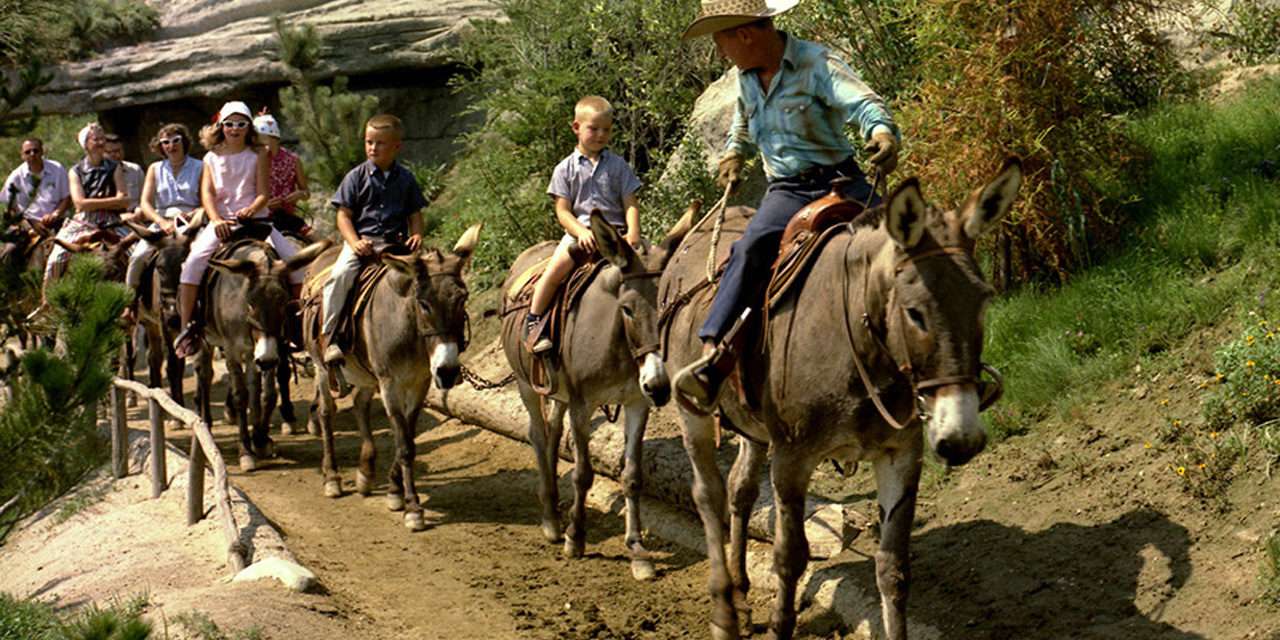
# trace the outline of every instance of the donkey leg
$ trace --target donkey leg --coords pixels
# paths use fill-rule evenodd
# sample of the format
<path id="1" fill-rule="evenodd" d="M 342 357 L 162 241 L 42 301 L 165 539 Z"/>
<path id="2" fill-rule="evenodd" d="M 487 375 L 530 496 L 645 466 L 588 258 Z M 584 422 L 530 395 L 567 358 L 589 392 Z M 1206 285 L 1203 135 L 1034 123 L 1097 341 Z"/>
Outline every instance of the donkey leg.
<path id="1" fill-rule="evenodd" d="M 594 477 L 588 444 L 591 408 L 580 402 L 574 402 L 569 405 L 570 424 L 573 434 L 575 461 L 573 476 L 575 490 L 568 528 L 564 543 L 564 556 L 571 558 L 579 558 L 584 554 L 586 539 L 586 496 L 592 486 Z"/>
<path id="2" fill-rule="evenodd" d="M 323 367 L 317 367 L 311 405 L 309 411 L 307 426 L 307 430 L 310 435 L 316 436 L 320 435 L 319 413 L 318 408 L 321 402 L 321 395 L 329 397 L 327 375 L 324 376 L 325 386 L 320 386 L 322 377 L 320 371 Z"/>
<path id="3" fill-rule="evenodd" d="M 626 505 L 626 545 L 631 554 L 631 568 L 633 577 L 637 580 L 650 580 L 656 577 L 656 572 L 642 541 L 642 527 L 640 511 L 640 496 L 643 486 L 643 441 L 649 415 L 649 402 L 641 397 L 640 401 L 625 406 L 625 452 L 622 476 Z"/>
<path id="4" fill-rule="evenodd" d="M 318 367 L 315 382 L 316 390 L 315 399 L 312 405 L 310 424 L 314 424 L 318 430 L 323 449 L 321 465 L 321 472 L 324 477 L 324 496 L 336 499 L 342 495 L 340 474 L 337 468 L 333 430 L 333 418 L 336 412 L 336 404 L 330 393 L 320 391 L 328 389 L 328 371 L 326 367 Z"/>
<path id="5" fill-rule="evenodd" d="M 355 394 L 353 408 L 362 442 L 356 480 L 357 491 L 362 497 L 371 495 L 376 469 L 376 446 L 370 423 L 373 391 L 365 388 L 357 388 Z M 388 499 L 394 498 L 400 501 L 397 505 L 391 505 L 391 510 L 396 511 L 403 509 L 403 501 L 395 491 L 393 485 L 388 494 Z"/>
<path id="6" fill-rule="evenodd" d="M 248 392 L 245 373 L 240 363 L 229 359 L 226 363 L 228 372 L 229 386 L 228 395 L 229 409 L 234 406 L 234 415 L 238 429 L 238 441 L 240 469 L 245 472 L 255 471 L 257 461 L 254 455 L 248 427 L 247 416 Z"/>
<path id="7" fill-rule="evenodd" d="M 198 357 L 197 386 L 196 402 L 201 419 L 209 426 L 212 427 L 211 391 L 213 375 L 212 360 L 207 350 L 203 350 Z"/>
<path id="8" fill-rule="evenodd" d="M 877 586 L 880 593 L 885 634 L 889 640 L 905 640 L 907 636 L 906 613 L 910 579 L 909 541 L 914 516 L 922 458 L 922 441 L 916 437 L 908 448 L 889 451 L 874 461 L 881 526 L 880 546 L 876 554 L 876 568 Z"/>
<path id="9" fill-rule="evenodd" d="M 275 444 L 270 435 L 271 420 L 275 410 L 278 398 L 274 375 L 274 371 L 263 371 L 255 367 L 254 379 L 260 386 L 259 394 L 255 397 L 261 397 L 261 403 L 254 424 L 253 438 L 256 451 L 260 457 L 269 458 L 275 457 Z"/>
<path id="10" fill-rule="evenodd" d="M 724 480 L 716 463 L 715 425 L 712 417 L 690 413 L 682 409 L 683 442 L 693 468 L 692 495 L 704 528 L 709 566 L 709 590 L 712 600 L 711 637 L 715 640 L 732 640 L 738 638 L 738 623 L 732 595 L 733 587 L 727 570 L 724 546 L 724 530 L 726 499 Z"/>
<path id="11" fill-rule="evenodd" d="M 794 449 L 787 448 L 776 451 L 771 464 L 771 476 L 776 508 L 774 554 L 774 571 L 778 582 L 769 636 L 770 640 L 786 640 L 793 637 L 796 621 L 795 604 L 797 585 L 809 562 L 809 549 L 803 523 L 807 489 L 816 462 L 814 458 Z"/>
<path id="12" fill-rule="evenodd" d="M 414 483 L 414 462 L 416 455 L 416 424 L 421 402 L 404 401 L 403 393 L 398 393 L 387 384 L 382 384 L 381 389 L 383 401 L 390 421 L 396 447 L 396 458 L 393 464 L 392 477 L 400 479 L 398 483 L 393 483 L 389 490 L 389 496 L 398 490 L 403 497 L 404 519 L 404 526 L 412 531 L 419 531 L 426 528 L 421 506 Z"/>
<path id="13" fill-rule="evenodd" d="M 162 345 L 172 344 L 161 334 L 157 334 L 155 338 L 149 338 L 155 347 L 154 351 L 163 351 L 165 363 L 165 374 L 167 378 L 171 397 L 181 406 L 185 406 L 183 384 L 185 369 L 185 362 L 176 356 L 172 349 Z M 182 423 L 174 418 L 171 423 L 177 428 L 181 427 Z M 159 353 L 152 357 L 160 357 Z"/>
<path id="14" fill-rule="evenodd" d="M 552 420 L 556 431 L 553 437 L 550 425 L 543 415 L 542 401 L 527 383 L 520 381 L 519 386 L 519 393 L 529 418 L 529 427 L 528 436 L 536 457 L 539 477 L 538 492 L 542 510 L 541 527 L 544 537 L 551 543 L 561 542 L 562 536 L 558 507 L 558 458 L 557 454 L 560 432 L 563 426 L 564 404 L 548 400 L 552 405 L 552 410 L 559 413 L 559 420 Z"/>
<path id="15" fill-rule="evenodd" d="M 293 435 L 299 432 L 296 425 L 297 421 L 295 409 L 291 397 L 291 379 L 292 347 L 287 340 L 280 340 L 278 344 L 280 348 L 280 359 L 275 370 L 276 382 L 279 395 L 279 406 L 282 423 L 281 428 L 282 435 Z"/>
<path id="16" fill-rule="evenodd" d="M 746 567 L 747 526 L 752 509 L 760 493 L 759 484 L 760 472 L 766 460 L 768 448 L 745 438 L 739 438 L 739 452 L 729 476 L 730 506 L 730 534 L 728 571 L 733 585 L 733 603 L 737 612 L 740 632 L 745 636 L 751 635 L 752 613 L 747 597 L 751 585 Z"/>

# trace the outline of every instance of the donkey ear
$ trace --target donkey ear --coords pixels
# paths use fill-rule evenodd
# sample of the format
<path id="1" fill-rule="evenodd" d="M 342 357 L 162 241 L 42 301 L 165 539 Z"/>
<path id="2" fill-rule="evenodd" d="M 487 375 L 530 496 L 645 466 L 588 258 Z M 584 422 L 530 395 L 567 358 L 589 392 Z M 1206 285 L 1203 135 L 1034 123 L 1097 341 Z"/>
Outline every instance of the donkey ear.
<path id="1" fill-rule="evenodd" d="M 190 213 L 189 222 L 182 234 L 193 238 L 207 222 L 208 218 L 203 208 L 197 208 Z"/>
<path id="2" fill-rule="evenodd" d="M 258 272 L 258 265 L 254 261 L 246 259 L 237 259 L 229 260 L 211 259 L 208 265 L 215 269 L 224 273 L 246 276 L 252 276 Z"/>
<path id="3" fill-rule="evenodd" d="M 1017 195 L 1023 176 L 1020 159 L 1015 156 L 1006 160 L 1000 174 L 990 183 L 975 193 L 967 203 L 960 216 L 964 221 L 964 231 L 969 238 L 975 239 L 1007 213 Z"/>
<path id="4" fill-rule="evenodd" d="M 693 200 L 683 215 L 667 233 L 659 245 L 663 252 L 661 264 L 663 269 L 674 254 L 676 250 L 693 227 L 693 222 L 700 212 L 702 205 L 702 200 Z"/>
<path id="5" fill-rule="evenodd" d="M 452 253 L 463 259 L 464 266 L 469 262 L 471 257 L 478 242 L 478 237 L 484 223 L 482 222 L 470 226 L 462 235 L 456 243 L 452 251 Z"/>
<path id="6" fill-rule="evenodd" d="M 610 223 L 597 210 L 593 210 L 590 217 L 590 229 L 595 240 L 599 251 L 604 258 L 623 271 L 627 271 L 630 267 L 638 262 L 635 252 Z"/>
<path id="7" fill-rule="evenodd" d="M 416 255 L 402 256 L 386 253 L 381 254 L 381 261 L 388 267 L 405 275 L 413 276 L 415 273 L 415 262 L 417 259 Z"/>
<path id="8" fill-rule="evenodd" d="M 927 209 L 919 190 L 918 180 L 913 176 L 900 184 L 889 197 L 885 222 L 889 235 L 902 248 L 909 249 L 915 246 L 923 236 Z"/>
<path id="9" fill-rule="evenodd" d="M 291 271 L 303 268 L 317 258 L 332 245 L 332 241 L 328 239 L 323 239 L 305 247 L 299 251 L 286 262 L 286 268 Z"/>

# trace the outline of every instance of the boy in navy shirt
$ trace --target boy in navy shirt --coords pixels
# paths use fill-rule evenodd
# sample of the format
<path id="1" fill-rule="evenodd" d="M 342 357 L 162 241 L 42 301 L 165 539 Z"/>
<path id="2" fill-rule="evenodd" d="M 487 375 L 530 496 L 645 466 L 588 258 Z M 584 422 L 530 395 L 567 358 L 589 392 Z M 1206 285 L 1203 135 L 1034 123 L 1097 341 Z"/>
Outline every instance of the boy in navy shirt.
<path id="1" fill-rule="evenodd" d="M 338 210 L 336 225 L 344 241 L 342 250 L 333 265 L 323 292 L 323 333 L 327 346 L 323 355 L 324 362 L 331 366 L 343 363 L 344 354 L 334 338 L 339 318 L 349 292 L 361 268 L 363 258 L 374 256 L 375 241 L 402 243 L 414 251 L 421 245 L 422 225 L 420 213 L 427 203 L 413 174 L 395 161 L 402 146 L 403 126 L 399 118 L 388 113 L 371 117 L 365 126 L 365 150 L 368 160 L 348 172 L 331 201 Z"/>

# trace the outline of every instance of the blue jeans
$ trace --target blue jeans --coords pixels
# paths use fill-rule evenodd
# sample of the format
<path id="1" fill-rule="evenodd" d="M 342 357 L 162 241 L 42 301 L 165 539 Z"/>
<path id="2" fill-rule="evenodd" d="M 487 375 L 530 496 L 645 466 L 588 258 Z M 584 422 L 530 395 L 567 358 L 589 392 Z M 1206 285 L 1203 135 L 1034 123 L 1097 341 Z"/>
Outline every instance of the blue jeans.
<path id="1" fill-rule="evenodd" d="M 853 178 L 853 182 L 844 191 L 845 197 L 861 204 L 867 202 L 872 190 L 864 175 L 851 158 L 838 165 L 816 168 L 796 177 L 778 179 L 771 181 L 757 211 L 750 220 L 743 234 L 732 246 L 729 260 L 707 318 L 698 334 L 701 339 L 720 341 L 744 309 L 762 304 L 772 265 L 778 254 L 782 234 L 793 216 L 811 202 L 824 196 L 831 191 L 830 181 L 838 176 Z M 881 203 L 878 194 L 871 202 L 872 206 Z"/>

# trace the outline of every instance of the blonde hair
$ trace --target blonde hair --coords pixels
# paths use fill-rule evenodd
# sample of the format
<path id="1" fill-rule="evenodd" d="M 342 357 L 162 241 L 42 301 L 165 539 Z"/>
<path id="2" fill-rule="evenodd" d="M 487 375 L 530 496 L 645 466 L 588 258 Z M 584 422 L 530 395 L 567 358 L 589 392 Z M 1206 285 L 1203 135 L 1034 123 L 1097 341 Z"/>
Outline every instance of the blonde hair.
<path id="1" fill-rule="evenodd" d="M 574 113 L 574 121 L 580 122 L 591 117 L 593 115 L 602 115 L 612 119 L 614 114 L 614 110 L 610 102 L 601 96 L 591 95 L 580 99 L 575 106 Z"/>
<path id="2" fill-rule="evenodd" d="M 372 116 L 366 123 L 365 128 L 383 132 L 389 131 L 399 140 L 403 140 L 404 128 L 402 122 L 397 116 L 385 113 Z"/>

